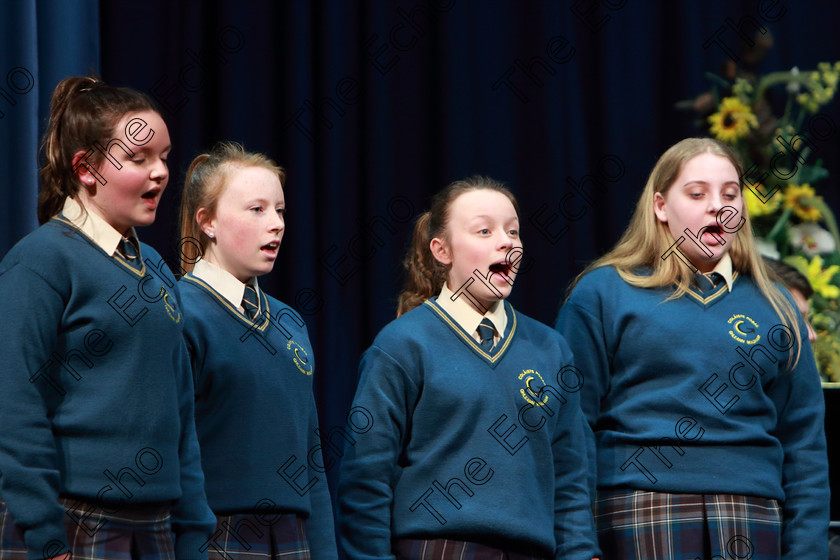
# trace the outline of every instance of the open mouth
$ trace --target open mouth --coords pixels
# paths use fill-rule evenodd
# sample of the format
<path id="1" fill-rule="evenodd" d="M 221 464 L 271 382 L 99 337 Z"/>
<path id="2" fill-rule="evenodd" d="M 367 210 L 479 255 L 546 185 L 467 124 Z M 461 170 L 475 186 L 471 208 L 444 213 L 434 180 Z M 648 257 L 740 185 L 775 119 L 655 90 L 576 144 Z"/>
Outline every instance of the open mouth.
<path id="1" fill-rule="evenodd" d="M 156 198 L 159 193 L 161 192 L 161 188 L 159 187 L 155 187 L 151 189 L 142 194 L 141 197 L 148 200 L 152 200 Z"/>
<path id="2" fill-rule="evenodd" d="M 722 228 L 717 224 L 712 224 L 703 228 L 703 232 L 702 236 L 705 243 L 721 244 L 725 243 L 723 236 L 724 232 Z"/>
<path id="3" fill-rule="evenodd" d="M 510 264 L 506 261 L 502 261 L 495 263 L 491 264 L 489 268 L 490 275 L 496 274 L 500 274 L 507 283 L 511 283 L 510 275 L 511 269 Z"/>
<path id="4" fill-rule="evenodd" d="M 267 254 L 271 257 L 276 257 L 276 255 L 280 245 L 280 242 L 275 240 L 262 246 L 260 250 Z"/>

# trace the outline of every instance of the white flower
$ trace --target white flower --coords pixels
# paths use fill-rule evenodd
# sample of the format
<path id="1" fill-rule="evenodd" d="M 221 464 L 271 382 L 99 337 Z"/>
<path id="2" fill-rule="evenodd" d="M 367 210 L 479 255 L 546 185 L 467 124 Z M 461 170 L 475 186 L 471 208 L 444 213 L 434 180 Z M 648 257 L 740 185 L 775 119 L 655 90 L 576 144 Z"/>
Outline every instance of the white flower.
<path id="1" fill-rule="evenodd" d="M 798 93 L 800 89 L 800 82 L 792 81 L 787 84 L 786 88 L 788 92 L 793 93 Z M 795 77 L 801 73 L 796 65 L 790 71 L 791 75 Z"/>
<path id="2" fill-rule="evenodd" d="M 779 260 L 781 257 L 776 245 L 775 242 L 766 240 L 756 236 L 755 240 L 758 250 L 760 254 L 774 260 Z"/>
<path id="3" fill-rule="evenodd" d="M 790 238 L 793 245 L 803 250 L 809 257 L 813 257 L 819 254 L 829 253 L 835 250 L 835 242 L 831 234 L 825 229 L 814 223 L 805 223 L 790 227 Z"/>

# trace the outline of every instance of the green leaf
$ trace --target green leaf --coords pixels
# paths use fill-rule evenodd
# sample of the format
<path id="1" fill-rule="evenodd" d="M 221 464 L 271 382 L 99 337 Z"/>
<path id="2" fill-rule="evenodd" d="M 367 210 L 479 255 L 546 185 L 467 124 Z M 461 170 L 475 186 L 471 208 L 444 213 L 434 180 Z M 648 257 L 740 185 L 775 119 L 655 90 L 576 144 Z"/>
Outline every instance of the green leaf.
<path id="1" fill-rule="evenodd" d="M 830 176 L 828 170 L 818 165 L 800 165 L 797 176 L 797 182 L 800 184 L 808 183 L 812 186 L 817 182 Z"/>

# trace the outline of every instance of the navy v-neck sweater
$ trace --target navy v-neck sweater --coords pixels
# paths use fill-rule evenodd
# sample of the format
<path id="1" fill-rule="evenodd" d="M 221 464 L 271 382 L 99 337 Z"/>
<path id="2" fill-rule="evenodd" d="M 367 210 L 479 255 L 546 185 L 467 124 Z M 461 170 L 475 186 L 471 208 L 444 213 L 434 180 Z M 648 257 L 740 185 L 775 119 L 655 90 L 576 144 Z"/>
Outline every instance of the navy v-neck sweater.
<path id="1" fill-rule="evenodd" d="M 784 325 L 751 278 L 736 273 L 731 294 L 724 284 L 702 290 L 695 285 L 680 299 L 665 301 L 672 290 L 635 288 L 624 281 L 613 267 L 602 267 L 584 275 L 560 311 L 556 328 L 566 337 L 574 352 L 576 365 L 586 376 L 580 402 L 595 434 L 597 450 L 597 486 L 677 493 L 725 493 L 776 499 L 783 503 L 783 552 L 786 559 L 827 557 L 828 495 L 827 462 L 824 431 L 824 403 L 818 375 L 804 322 L 800 320 L 801 348 L 798 364 L 791 370 L 787 348 L 793 346 L 792 329 Z"/>
<path id="2" fill-rule="evenodd" d="M 578 375 L 571 366 L 571 353 L 563 338 L 546 326 L 516 312 L 505 302 L 509 324 L 496 352 L 489 355 L 432 299 L 385 326 L 362 358 L 354 407 L 364 407 L 372 417 L 370 430 L 356 437 L 356 444 L 346 446 L 339 484 L 339 516 L 344 547 L 350 558 L 392 558 L 391 538 L 449 538 L 515 550 L 534 551 L 556 558 L 590 560 L 595 550 L 590 504 L 586 487 L 586 427 L 578 403 Z"/>

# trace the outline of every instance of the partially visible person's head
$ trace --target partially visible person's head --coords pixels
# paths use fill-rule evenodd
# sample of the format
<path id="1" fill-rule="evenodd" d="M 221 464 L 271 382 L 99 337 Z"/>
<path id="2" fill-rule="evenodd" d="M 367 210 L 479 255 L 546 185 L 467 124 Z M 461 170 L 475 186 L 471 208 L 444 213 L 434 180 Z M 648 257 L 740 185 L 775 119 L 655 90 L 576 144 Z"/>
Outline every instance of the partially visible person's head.
<path id="1" fill-rule="evenodd" d="M 776 280 L 788 289 L 792 296 L 807 326 L 809 339 L 812 343 L 817 339 L 817 335 L 809 319 L 810 307 L 808 300 L 813 296 L 813 290 L 808 279 L 797 269 L 783 262 L 765 257 L 764 259 L 765 265 L 770 273 L 772 279 Z"/>

